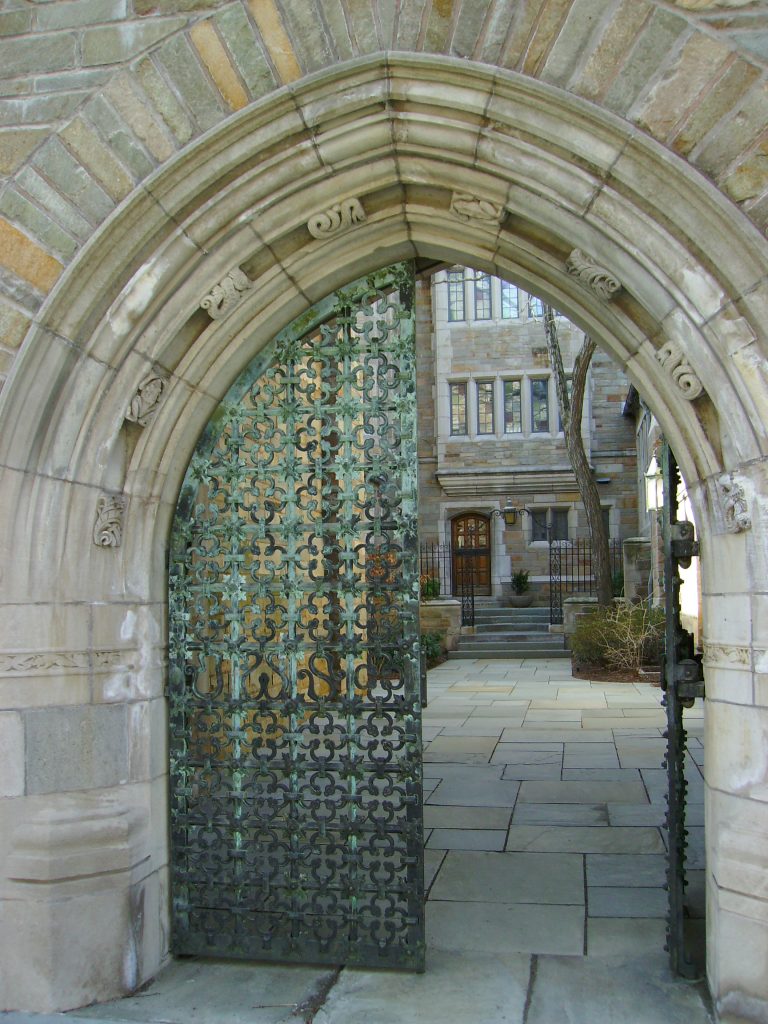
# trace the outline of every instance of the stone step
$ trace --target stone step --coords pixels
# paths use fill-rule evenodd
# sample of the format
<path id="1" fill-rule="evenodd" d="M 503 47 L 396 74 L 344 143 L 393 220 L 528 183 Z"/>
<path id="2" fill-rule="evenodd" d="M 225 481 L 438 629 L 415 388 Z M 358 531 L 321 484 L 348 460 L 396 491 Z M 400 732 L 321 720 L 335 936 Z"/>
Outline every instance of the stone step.
<path id="1" fill-rule="evenodd" d="M 477 650 L 472 650 L 462 647 L 447 653 L 448 660 L 487 659 L 497 660 L 504 659 L 514 660 L 531 659 L 569 658 L 571 653 L 563 648 L 533 647 L 517 651 L 507 645 L 500 647 L 489 646 L 481 647 Z"/>
<path id="2" fill-rule="evenodd" d="M 507 633 L 514 635 L 521 632 L 537 632 L 548 633 L 548 621 L 531 620 L 524 622 L 509 622 L 505 620 L 497 621 L 480 621 L 476 619 L 475 624 L 475 629 L 479 632 L 486 633 L 490 632 Z"/>

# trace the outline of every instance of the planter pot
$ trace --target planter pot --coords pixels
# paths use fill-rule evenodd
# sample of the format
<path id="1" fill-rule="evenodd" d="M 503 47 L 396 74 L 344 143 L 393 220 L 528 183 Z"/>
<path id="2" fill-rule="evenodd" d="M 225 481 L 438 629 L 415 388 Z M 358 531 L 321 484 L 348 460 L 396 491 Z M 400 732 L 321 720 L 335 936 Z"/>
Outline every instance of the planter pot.
<path id="1" fill-rule="evenodd" d="M 532 605 L 534 597 L 533 592 L 526 592 L 522 594 L 511 594 L 508 599 L 509 605 L 511 607 L 526 608 Z"/>

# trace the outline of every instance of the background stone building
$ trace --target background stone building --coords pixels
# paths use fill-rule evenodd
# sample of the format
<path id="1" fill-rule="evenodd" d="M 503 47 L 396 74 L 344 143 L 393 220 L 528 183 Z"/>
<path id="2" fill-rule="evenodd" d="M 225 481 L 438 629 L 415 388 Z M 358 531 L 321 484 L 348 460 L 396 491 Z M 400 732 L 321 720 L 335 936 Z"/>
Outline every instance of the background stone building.
<path id="1" fill-rule="evenodd" d="M 549 578 L 549 540 L 567 544 L 589 538 L 585 514 L 565 447 L 542 318 L 542 300 L 497 277 L 465 267 L 439 271 L 421 284 L 418 325 L 420 465 L 419 496 L 421 540 L 456 548 L 464 528 L 479 529 L 488 540 L 489 554 L 481 557 L 475 575 L 476 593 L 499 595 L 515 571 L 526 570 L 539 600 L 546 595 Z M 600 488 L 602 506 L 610 539 L 618 540 L 638 533 L 635 423 L 623 413 L 629 381 L 607 354 L 597 351 L 590 365 L 582 426 L 585 449 Z M 556 323 L 565 367 L 568 374 L 585 334 L 562 315 Z M 529 510 L 512 528 L 492 511 L 501 509 L 508 500 Z"/>

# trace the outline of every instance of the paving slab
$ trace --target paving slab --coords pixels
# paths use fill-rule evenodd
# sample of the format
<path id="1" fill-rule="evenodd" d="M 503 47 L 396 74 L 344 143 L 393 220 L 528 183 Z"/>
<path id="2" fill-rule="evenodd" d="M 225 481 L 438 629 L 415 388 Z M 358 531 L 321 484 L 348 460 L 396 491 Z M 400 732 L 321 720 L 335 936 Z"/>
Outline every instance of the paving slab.
<path id="1" fill-rule="evenodd" d="M 519 799 L 521 803 L 554 803 L 558 804 L 571 803 L 585 803 L 589 804 L 613 802 L 646 804 L 647 798 L 644 787 L 639 781 L 623 782 L 534 782 L 522 782 Z"/>
<path id="2" fill-rule="evenodd" d="M 130 997 L 76 1011 L 59 1021 L 84 1019 L 106 1021 L 162 1022 L 166 1024 L 242 1024 L 246 1019 L 257 1024 L 274 1024 L 291 1018 L 296 1008 L 333 977 L 333 970 L 329 968 L 247 963 L 228 960 L 183 960 L 173 960 L 149 987 Z"/>
<path id="3" fill-rule="evenodd" d="M 314 1024 L 360 1024 L 365 1021 L 375 1024 L 446 1024 L 472 1024 L 481 1020 L 485 1024 L 518 1024 L 522 1021 L 529 973 L 529 955 L 497 955 L 465 951 L 453 952 L 433 948 L 428 948 L 426 973 L 420 975 L 403 972 L 348 969 L 343 971 L 320 1011 L 314 1015 Z"/>
<path id="4" fill-rule="evenodd" d="M 625 827 L 575 826 L 519 825 L 513 824 L 508 831 L 506 850 L 513 851 L 563 852 L 589 854 L 606 853 L 629 854 L 664 854 L 665 848 L 658 829 L 650 827 Z"/>
<path id="5" fill-rule="evenodd" d="M 559 769 L 562 762 L 562 752 L 558 749 L 552 750 L 530 749 L 525 745 L 505 743 L 499 743 L 495 749 L 491 759 L 491 764 L 499 764 L 512 765 L 516 764 L 527 765 L 554 765 Z M 526 749 L 520 749 L 523 745 Z"/>
<path id="6" fill-rule="evenodd" d="M 660 887 L 630 888 L 590 886 L 588 894 L 588 913 L 590 917 L 666 918 L 667 910 L 667 893 Z"/>
<path id="7" fill-rule="evenodd" d="M 629 957 L 608 959 L 588 958 L 545 957 L 539 960 L 526 1024 L 662 1024 L 710 1024 L 711 1018 L 704 1004 L 701 987 L 683 984 L 671 974 L 663 957 Z"/>
<path id="8" fill-rule="evenodd" d="M 433 882 L 445 857 L 445 850 L 424 849 L 424 880 L 425 890 L 429 890 L 429 888 Z"/>
<path id="9" fill-rule="evenodd" d="M 507 780 L 532 781 L 559 781 L 561 776 L 561 770 L 559 762 L 551 764 L 505 764 L 502 779 Z M 495 756 L 492 763 L 497 763 Z"/>
<path id="10" fill-rule="evenodd" d="M 665 885 L 667 858 L 662 854 L 588 854 L 586 858 L 586 876 L 588 886 L 651 887 Z"/>
<path id="11" fill-rule="evenodd" d="M 537 729 L 532 727 L 521 728 L 516 730 L 511 728 L 505 729 L 502 735 L 502 742 L 518 741 L 524 741 L 534 744 L 546 742 L 566 742 L 570 743 L 604 741 L 613 741 L 613 733 L 609 730 L 582 730 L 578 728 L 564 728 L 562 722 L 558 729 L 546 728 Z"/>
<path id="12" fill-rule="evenodd" d="M 663 824 L 667 807 L 660 804 L 616 804 L 608 803 L 607 807 L 608 817 L 611 826 L 659 826 Z"/>
<path id="13" fill-rule="evenodd" d="M 427 804 L 424 808 L 424 819 L 425 827 L 434 828 L 507 829 L 512 814 L 510 808 L 451 806 L 438 806 Z"/>
<path id="14" fill-rule="evenodd" d="M 517 800 L 520 783 L 513 781 L 503 781 L 465 780 L 444 778 L 427 800 L 431 804 L 496 807 L 514 807 Z"/>
<path id="15" fill-rule="evenodd" d="M 510 853 L 452 852 L 447 855 L 433 888 L 432 899 L 492 903 L 521 903 L 583 905 L 584 899 L 583 865 L 581 856 L 575 854 L 514 852 Z"/>
<path id="16" fill-rule="evenodd" d="M 434 901 L 428 908 L 427 921 L 427 942 L 431 948 L 492 954 L 519 952 L 542 954 L 555 953 L 580 957 L 583 951 L 584 939 L 584 908 L 579 906 L 541 905 L 536 904 L 451 902 Z M 466 1024 L 489 1024 L 485 1018 L 476 1013 L 466 1019 Z M 459 1024 L 459 1018 L 453 1013 L 449 1013 L 440 1024 Z M 401 1018 L 403 1024 L 412 1022 L 406 1018 Z"/>
<path id="17" fill-rule="evenodd" d="M 589 918 L 587 922 L 587 955 L 591 957 L 644 956 L 658 957 L 666 941 L 666 921 L 658 918 Z"/>
<path id="18" fill-rule="evenodd" d="M 426 844 L 427 848 L 450 850 L 475 851 L 503 851 L 507 834 L 505 829 L 496 830 L 436 828 L 432 831 Z"/>
<path id="19" fill-rule="evenodd" d="M 615 767 L 617 768 L 564 768 L 561 776 L 563 781 L 635 781 L 639 779 L 639 769 L 626 769 Z"/>
<path id="20" fill-rule="evenodd" d="M 524 804 L 518 803 L 515 808 L 512 819 L 513 825 L 539 824 L 571 826 L 607 826 L 609 822 L 606 805 L 602 804 L 589 805 L 585 804 Z"/>

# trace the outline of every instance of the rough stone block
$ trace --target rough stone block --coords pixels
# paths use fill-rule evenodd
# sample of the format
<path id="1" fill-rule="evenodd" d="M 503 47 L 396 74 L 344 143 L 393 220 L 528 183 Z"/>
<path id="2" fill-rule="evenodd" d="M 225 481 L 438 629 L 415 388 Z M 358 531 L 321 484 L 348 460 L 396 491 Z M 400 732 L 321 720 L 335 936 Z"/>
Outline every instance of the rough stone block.
<path id="1" fill-rule="evenodd" d="M 64 196 L 55 189 L 33 168 L 26 166 L 19 171 L 15 180 L 33 200 L 50 214 L 68 233 L 82 242 L 88 238 L 92 231 L 92 226 Z"/>
<path id="2" fill-rule="evenodd" d="M 14 189 L 9 189 L 0 196 L 0 212 L 12 219 L 51 249 L 55 255 L 63 261 L 70 259 L 78 249 L 77 241 L 64 230 L 49 216 Z M 13 254 L 7 254 L 5 258 L 13 259 Z"/>
<path id="3" fill-rule="evenodd" d="M 25 716 L 26 751 L 28 775 L 27 792 L 38 793 L 108 787 L 126 782 L 128 778 L 128 732 L 125 705 L 100 705 L 91 707 L 42 709 L 27 712 Z"/>
<path id="4" fill-rule="evenodd" d="M 0 126 L 29 126 L 43 123 L 47 123 L 68 117 L 83 102 L 83 93 L 78 91 L 0 100 Z"/>
<path id="5" fill-rule="evenodd" d="M 240 74 L 254 99 L 264 95 L 276 87 L 277 83 L 267 60 L 261 43 L 253 29 L 251 22 L 240 7 L 232 7 L 215 16 L 214 21 L 226 44 L 234 60 Z"/>
<path id="6" fill-rule="evenodd" d="M 75 155 L 97 180 L 108 194 L 116 201 L 123 199 L 133 188 L 133 180 L 127 171 L 90 125 L 81 117 L 76 117 L 62 130 L 62 138 Z"/>
<path id="7" fill-rule="evenodd" d="M 82 62 L 84 66 L 116 64 L 136 56 L 149 47 L 182 28 L 186 25 L 186 19 L 182 17 L 156 18 L 143 22 L 126 22 L 120 25 L 89 28 L 84 31 L 82 39 Z"/>
<path id="8" fill-rule="evenodd" d="M 18 712 L 0 712 L 0 796 L 17 796 L 24 793 L 24 737 L 22 717 Z"/>
<path id="9" fill-rule="evenodd" d="M 5 302 L 0 301 L 0 343 L 7 348 L 15 349 L 19 347 L 25 335 L 31 320 L 17 309 Z"/>
<path id="10" fill-rule="evenodd" d="M 164 68 L 201 129 L 205 130 L 220 122 L 223 118 L 223 102 L 208 80 L 191 45 L 185 38 L 179 36 L 172 39 L 162 46 L 157 53 L 156 58 Z"/>
<path id="11" fill-rule="evenodd" d="M 283 0 L 282 6 L 285 28 L 291 40 L 293 50 L 299 63 L 306 73 L 319 70 L 332 64 L 334 59 L 332 47 L 326 36 L 324 27 L 318 23 L 315 10 L 303 0 Z"/>
<path id="12" fill-rule="evenodd" d="M 167 160 L 174 153 L 174 147 L 130 75 L 124 74 L 112 80 L 104 91 L 105 96 L 120 114 L 149 153 L 159 162 Z"/>
<path id="13" fill-rule="evenodd" d="M 330 0 L 324 11 L 326 23 L 339 58 L 345 60 L 356 56 L 358 52 L 373 52 L 378 46 L 368 44 L 372 32 L 375 39 L 375 28 L 372 24 L 370 0 Z M 354 47 L 350 31 L 358 42 L 358 47 Z M 388 5 L 379 5 L 379 12 Z M 348 17 L 351 28 L 347 24 Z M 389 48 L 387 44 L 382 48 Z"/>
<path id="14" fill-rule="evenodd" d="M 154 165 L 146 151 L 114 108 L 101 96 L 97 96 L 85 107 L 85 113 L 99 131 L 115 155 L 129 170 L 137 180 L 141 180 L 153 171 Z"/>
<path id="15" fill-rule="evenodd" d="M 36 13 L 36 25 L 39 30 L 53 30 L 92 25 L 96 23 L 121 20 L 125 18 L 128 6 L 126 0 L 71 0 L 64 2 L 60 2 L 40 4 Z"/>
<path id="16" fill-rule="evenodd" d="M 647 0 L 623 0 L 611 19 L 605 25 L 598 41 L 584 67 L 583 71 L 571 84 L 577 94 L 589 99 L 597 99 L 609 86 L 618 69 L 623 63 L 639 32 L 654 8 Z"/>
<path id="17" fill-rule="evenodd" d="M 631 51 L 630 59 L 616 77 L 605 95 L 605 103 L 610 109 L 625 115 L 645 85 L 654 75 L 661 64 L 666 60 L 669 53 L 677 44 L 680 36 L 691 31 L 688 21 L 678 15 L 665 11 L 657 10 L 648 22 Z"/>
<path id="18" fill-rule="evenodd" d="M 53 183 L 68 200 L 75 204 L 80 211 L 96 225 L 109 215 L 114 207 L 114 203 L 100 185 L 96 183 L 84 167 L 76 160 L 59 139 L 52 138 L 35 156 L 34 163 L 49 181 Z"/>
<path id="19" fill-rule="evenodd" d="M 33 150 L 46 138 L 48 131 L 44 128 L 27 128 L 23 129 L 6 129 L 0 130 L 0 174 L 12 174 L 26 159 Z"/>
<path id="20" fill-rule="evenodd" d="M 49 291 L 63 269 L 63 265 L 37 245 L 29 238 L 7 221 L 0 217 L 0 263 L 44 293 Z"/>
<path id="21" fill-rule="evenodd" d="M 555 85 L 566 86 L 585 53 L 589 51 L 589 45 L 596 26 L 605 12 L 605 0 L 575 0 L 571 4 L 564 25 L 556 36 L 541 73 L 541 79 Z"/>
<path id="22" fill-rule="evenodd" d="M 27 73 L 38 73 L 42 67 L 50 71 L 55 71 L 76 66 L 77 56 L 75 34 L 61 34 L 41 35 L 37 34 L 32 38 L 26 38 L 0 41 L 0 65 L 6 78 Z"/>
<path id="23" fill-rule="evenodd" d="M 157 69 L 151 59 L 147 56 L 135 66 L 134 71 L 141 86 L 154 105 L 166 126 L 180 143 L 186 142 L 194 135 L 194 127 L 191 119 L 171 88 Z"/>
<path id="24" fill-rule="evenodd" d="M 224 46 L 212 23 L 206 20 L 195 25 L 190 32 L 190 38 L 202 61 L 226 103 L 233 110 L 238 110 L 247 105 L 249 98 Z"/>
<path id="25" fill-rule="evenodd" d="M 19 35 L 27 32 L 31 28 L 32 22 L 32 11 L 20 9 L 0 13 L 0 36 L 8 36 Z"/>

